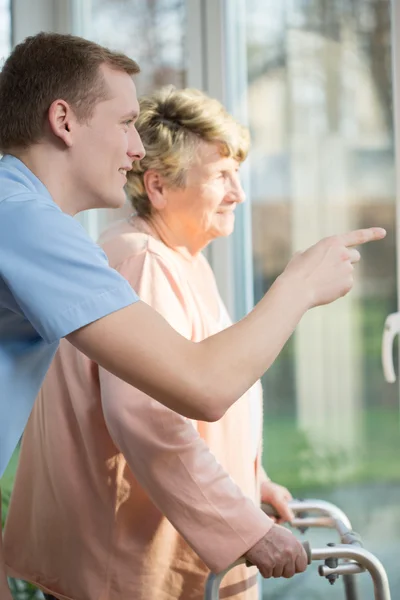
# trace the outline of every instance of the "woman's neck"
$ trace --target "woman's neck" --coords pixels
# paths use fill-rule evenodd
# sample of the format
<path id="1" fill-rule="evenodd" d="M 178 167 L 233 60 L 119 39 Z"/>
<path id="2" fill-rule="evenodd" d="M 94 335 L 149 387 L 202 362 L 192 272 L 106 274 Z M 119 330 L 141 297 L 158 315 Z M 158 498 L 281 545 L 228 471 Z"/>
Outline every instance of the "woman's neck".
<path id="1" fill-rule="evenodd" d="M 172 225 L 168 223 L 158 215 L 153 215 L 146 218 L 140 217 L 133 215 L 131 222 L 138 225 L 140 229 L 149 233 L 161 241 L 167 246 L 181 255 L 186 259 L 192 261 L 195 259 L 208 243 L 198 237 L 192 235 L 185 231 L 178 224 Z"/>

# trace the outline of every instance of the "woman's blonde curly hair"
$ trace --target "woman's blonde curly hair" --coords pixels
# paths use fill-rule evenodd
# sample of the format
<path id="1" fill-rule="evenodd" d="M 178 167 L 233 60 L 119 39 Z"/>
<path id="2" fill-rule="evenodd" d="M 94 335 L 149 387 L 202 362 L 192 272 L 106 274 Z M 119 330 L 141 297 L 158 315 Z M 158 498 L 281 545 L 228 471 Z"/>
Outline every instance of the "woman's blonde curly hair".
<path id="1" fill-rule="evenodd" d="M 200 141 L 218 144 L 222 156 L 233 157 L 240 162 L 245 161 L 249 148 L 249 131 L 237 122 L 218 101 L 195 89 L 187 89 L 179 90 L 169 85 L 143 98 L 140 101 L 140 114 L 136 126 L 146 150 L 146 155 L 142 160 L 133 162 L 133 168 L 128 174 L 127 192 L 135 210 L 140 217 L 145 218 L 151 216 L 151 203 L 147 195 L 144 183 L 144 173 L 150 169 L 157 171 L 171 187 L 185 187 L 185 171 L 190 165 Z"/>

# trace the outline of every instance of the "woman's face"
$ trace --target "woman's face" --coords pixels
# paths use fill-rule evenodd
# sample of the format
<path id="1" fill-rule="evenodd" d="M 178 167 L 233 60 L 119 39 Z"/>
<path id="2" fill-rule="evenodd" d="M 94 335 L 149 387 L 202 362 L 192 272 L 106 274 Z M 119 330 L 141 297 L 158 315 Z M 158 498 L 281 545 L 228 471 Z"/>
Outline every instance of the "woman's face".
<path id="1" fill-rule="evenodd" d="M 243 202 L 245 198 L 239 177 L 239 162 L 233 158 L 221 156 L 218 145 L 201 142 L 196 153 L 196 157 L 186 172 L 186 184 L 184 188 L 167 188 L 166 195 L 165 215 L 171 224 L 171 218 L 180 230 L 193 239 L 199 240 L 199 244 L 206 244 L 215 238 L 231 234 L 234 228 L 235 210 L 237 204 Z"/>

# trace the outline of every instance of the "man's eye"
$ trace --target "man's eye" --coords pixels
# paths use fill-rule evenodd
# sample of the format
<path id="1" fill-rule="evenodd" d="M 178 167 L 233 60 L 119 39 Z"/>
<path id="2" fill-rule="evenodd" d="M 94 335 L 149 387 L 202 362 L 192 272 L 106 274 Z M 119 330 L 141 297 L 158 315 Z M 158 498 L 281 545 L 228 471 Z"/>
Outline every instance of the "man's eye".
<path id="1" fill-rule="evenodd" d="M 124 125 L 125 125 L 129 127 L 134 121 L 133 119 L 130 119 L 126 121 L 125 120 Z"/>

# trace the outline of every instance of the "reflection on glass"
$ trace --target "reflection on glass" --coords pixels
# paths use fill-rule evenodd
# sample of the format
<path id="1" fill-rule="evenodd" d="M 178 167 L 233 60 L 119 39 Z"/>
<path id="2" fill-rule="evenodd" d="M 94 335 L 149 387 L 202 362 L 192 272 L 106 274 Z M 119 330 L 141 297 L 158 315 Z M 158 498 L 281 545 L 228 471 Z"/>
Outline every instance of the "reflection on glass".
<path id="1" fill-rule="evenodd" d="M 91 0 L 91 15 L 89 37 L 95 41 L 112 49 L 125 53 L 139 64 L 142 73 L 134 77 L 138 95 L 142 95 L 164 85 L 172 84 L 179 88 L 185 87 L 186 75 L 186 66 L 184 49 L 185 41 L 185 0 Z M 128 203 L 122 210 L 106 210 L 96 211 L 97 225 L 97 232 L 101 231 L 108 223 L 126 216 L 132 212 Z"/>
<path id="2" fill-rule="evenodd" d="M 184 20 L 185 16 L 183 0 L 98 0 L 92 0 L 91 27 L 91 38 L 96 41 L 112 49 L 123 52 L 138 62 L 143 72 L 135 79 L 139 94 L 143 94 L 163 85 L 172 84 L 178 87 L 184 87 L 185 79 L 184 40 Z"/>
<path id="3" fill-rule="evenodd" d="M 396 309 L 394 148 L 391 100 L 390 27 L 390 0 L 329 0 L 301 1 L 250 0 L 246 3 L 247 20 L 248 99 L 252 140 L 251 173 L 255 300 L 259 299 L 283 268 L 294 251 L 309 246 L 323 236 L 365 226 L 382 225 L 389 231 L 385 242 L 362 248 L 363 262 L 357 269 L 354 293 L 331 306 L 311 310 L 264 379 L 266 467 L 272 478 L 285 484 L 298 495 L 323 497 L 340 504 L 364 535 L 369 548 L 380 556 L 389 572 L 395 598 L 400 592 L 400 579 L 395 562 L 400 552 L 400 444 L 398 388 L 384 383 L 380 359 L 380 346 L 385 316 Z M 324 598 L 326 583 L 311 575 L 295 583 L 268 583 L 265 588 L 273 598 L 298 599 L 302 590 L 310 598 Z M 344 597 L 338 585 L 330 596 L 333 600 Z M 387 514 L 387 524 L 382 524 L 382 513 Z"/>
<path id="4" fill-rule="evenodd" d="M 5 59 L 11 51 L 11 11 L 10 0 L 0 0 L 0 67 Z"/>

